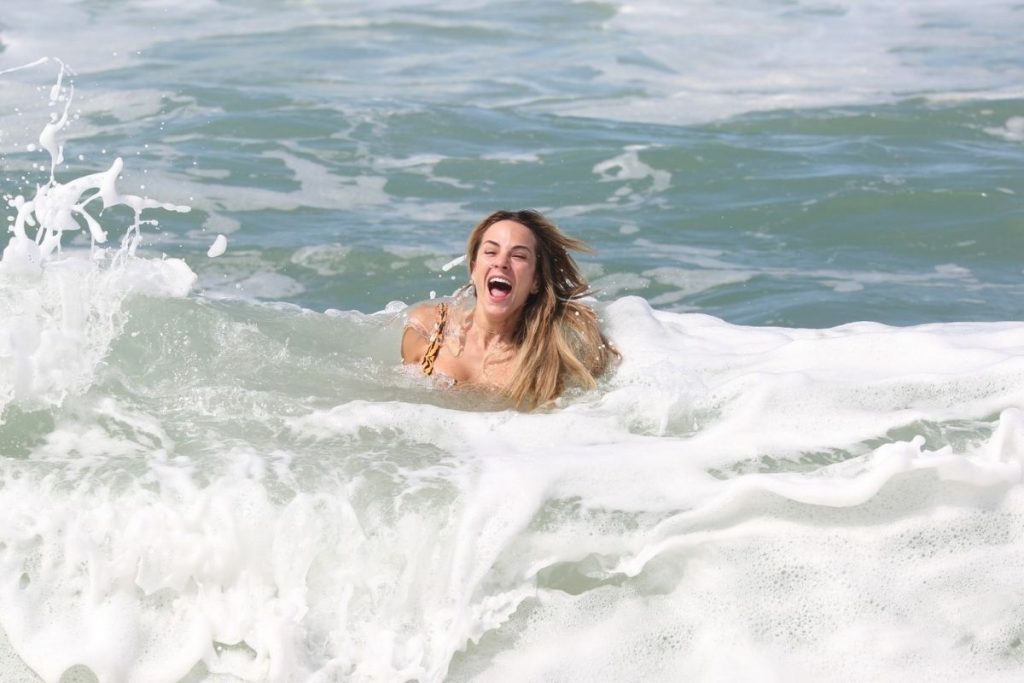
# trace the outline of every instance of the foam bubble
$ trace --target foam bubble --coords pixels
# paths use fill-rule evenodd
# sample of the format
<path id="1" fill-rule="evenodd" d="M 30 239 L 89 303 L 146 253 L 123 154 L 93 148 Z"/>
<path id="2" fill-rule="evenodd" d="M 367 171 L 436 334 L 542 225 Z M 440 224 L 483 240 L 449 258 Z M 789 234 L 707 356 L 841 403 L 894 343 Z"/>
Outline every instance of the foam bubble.
<path id="1" fill-rule="evenodd" d="M 227 247 L 227 238 L 222 234 L 218 234 L 214 241 L 209 248 L 206 255 L 210 258 L 215 258 L 224 254 Z"/>

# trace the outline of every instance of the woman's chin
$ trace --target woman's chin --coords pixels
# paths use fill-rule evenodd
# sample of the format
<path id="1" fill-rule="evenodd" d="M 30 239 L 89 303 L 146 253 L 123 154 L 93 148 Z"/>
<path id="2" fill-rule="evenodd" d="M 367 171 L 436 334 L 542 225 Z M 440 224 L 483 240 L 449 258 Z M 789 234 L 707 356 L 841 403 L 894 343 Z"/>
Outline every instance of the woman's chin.
<path id="1" fill-rule="evenodd" d="M 518 314 L 522 310 L 524 302 L 517 302 L 514 297 L 510 295 L 505 297 L 497 298 L 487 293 L 482 298 L 478 298 L 478 306 L 482 304 L 484 310 L 490 315 L 495 316 L 506 317 Z"/>

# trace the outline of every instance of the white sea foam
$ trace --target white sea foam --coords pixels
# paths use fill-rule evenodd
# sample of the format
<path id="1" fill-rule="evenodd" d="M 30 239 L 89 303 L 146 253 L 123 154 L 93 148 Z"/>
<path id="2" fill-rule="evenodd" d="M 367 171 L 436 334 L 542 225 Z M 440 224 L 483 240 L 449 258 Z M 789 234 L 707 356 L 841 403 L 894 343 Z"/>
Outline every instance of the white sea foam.
<path id="1" fill-rule="evenodd" d="M 149 173 L 149 183 L 165 195 L 194 197 L 192 206 L 219 216 L 222 211 L 240 212 L 267 209 L 287 211 L 302 207 L 336 208 L 339 204 L 357 207 L 365 207 L 386 204 L 387 194 L 383 191 L 387 180 L 381 176 L 359 176 L 348 178 L 332 175 L 326 167 L 314 161 L 305 160 L 286 152 L 275 152 L 264 155 L 283 162 L 291 174 L 291 179 L 300 186 L 294 192 L 254 187 L 243 187 L 222 185 L 209 180 L 195 181 L 156 170 Z"/>
<path id="2" fill-rule="evenodd" d="M 291 257 L 291 262 L 314 271 L 321 275 L 329 277 L 341 274 L 347 271 L 346 259 L 352 248 L 339 244 L 309 246 L 298 249 Z"/>
<path id="3" fill-rule="evenodd" d="M 552 96 L 543 86 L 498 67 L 488 82 L 502 84 L 509 93 L 485 91 L 488 102 L 604 119 L 682 123 L 720 119 L 747 112 L 781 108 L 877 103 L 919 94 L 935 99 L 1020 96 L 1019 64 L 996 46 L 1011 45 L 1021 23 L 1013 2 L 913 1 L 893 5 L 846 0 L 781 4 L 760 0 L 723 3 L 712 0 L 676 1 L 632 0 L 609 5 L 615 14 L 603 22 L 582 22 L 565 38 L 576 42 L 574 48 L 557 52 L 560 67 L 586 69 L 598 86 Z M 251 13 L 221 2 L 193 0 L 181 15 L 168 14 L 160 3 L 144 3 L 131 15 L 120 17 L 84 6 L 60 6 L 65 21 L 36 31 L 38 10 L 12 7 L 5 13 L 5 55 L 20 63 L 58 52 L 82 73 L 147 63 L 151 49 L 165 43 L 208 41 L 214 44 L 228 36 L 265 35 L 269 42 L 313 29 L 355 34 L 372 26 L 383 35 L 443 31 L 485 34 L 508 29 L 489 15 L 487 2 L 447 2 L 445 19 L 425 14 L 414 5 L 380 5 L 372 18 L 348 6 L 291 6 Z M 402 77 L 438 58 L 429 39 L 420 48 L 375 54 L 365 88 L 375 94 L 421 100 L 436 97 L 439 91 L 453 97 L 476 95 L 474 76 L 438 63 L 438 77 L 426 80 Z M 162 31 L 137 30 L 135 20 L 152 21 L 158 16 Z M 322 81 L 352 84 L 353 75 L 326 73 Z M 458 59 L 485 48 L 471 41 Z M 509 161 L 531 158 L 523 153 L 499 158 Z M 536 57 L 540 66 L 552 55 L 543 52 Z M 432 154 L 416 154 L 413 159 L 429 159 Z"/>
<path id="4" fill-rule="evenodd" d="M 775 676 L 853 678 L 855 666 L 878 675 L 923 670 L 937 680 L 958 680 L 970 669 L 1000 681 L 1014 626 L 986 597 L 1005 590 L 1024 557 L 1018 538 L 1024 506 L 1020 485 L 1024 449 L 1024 325 L 1017 323 L 926 325 L 904 329 L 863 322 L 827 330 L 742 327 L 709 316 L 661 313 L 635 297 L 603 306 L 601 315 L 624 360 L 597 392 L 567 397 L 559 409 L 540 413 L 486 412 L 414 402 L 405 387 L 381 401 L 350 394 L 333 405 L 308 406 L 307 385 L 290 386 L 306 361 L 286 344 L 260 348 L 260 327 L 206 310 L 218 355 L 192 372 L 211 379 L 169 410 L 206 436 L 199 441 L 169 434 L 164 410 L 145 401 L 98 396 L 61 417 L 44 440 L 30 447 L 30 461 L 50 463 L 52 474 L 2 461 L 3 546 L 0 550 L 0 621 L 17 655 L 48 682 L 81 664 L 99 676 L 158 682 L 215 672 L 253 680 L 591 680 L 620 672 L 642 672 L 645 680 L 746 675 L 755 664 Z M 364 356 L 376 357 L 380 343 L 396 345 L 399 331 L 363 337 L 368 316 L 305 314 L 299 346 L 364 338 Z M 887 653 L 865 666 L 856 649 L 878 631 L 891 634 Z M 944 618 L 945 606 L 976 605 L 969 622 Z M 950 644 L 970 635 L 980 647 L 965 659 Z M 319 377 L 341 361 L 313 355 Z M 75 638 L 112 629 L 124 637 Z M 343 354 L 360 367 L 358 347 Z M 135 462 L 129 479 L 118 462 Z"/>
<path id="5" fill-rule="evenodd" d="M 691 295 L 717 287 L 745 282 L 757 276 L 769 277 L 780 281 L 813 280 L 836 292 L 854 292 L 863 290 L 867 286 L 899 286 L 932 287 L 943 290 L 955 286 L 971 292 L 1007 288 L 1006 284 L 981 282 L 969 269 L 954 263 L 933 265 L 931 270 L 918 272 L 899 272 L 876 270 L 845 270 L 833 268 L 793 268 L 768 265 L 745 266 L 721 251 L 669 243 L 656 243 L 644 238 L 637 238 L 636 244 L 646 250 L 669 256 L 673 261 L 693 267 L 662 266 L 637 273 L 616 273 L 594 279 L 592 286 L 609 296 L 644 293 L 654 283 L 670 287 L 672 291 L 650 296 L 649 302 L 660 307 L 671 306 Z"/>
<path id="6" fill-rule="evenodd" d="M 653 193 L 664 191 L 669 187 L 671 180 L 671 173 L 653 168 L 639 159 L 639 153 L 648 147 L 644 146 L 629 146 L 622 154 L 598 164 L 593 169 L 594 173 L 598 175 L 602 181 L 629 181 L 650 179 L 649 191 Z"/>
<path id="7" fill-rule="evenodd" d="M 69 396 L 78 395 L 90 387 L 112 344 L 124 325 L 124 301 L 128 296 L 181 297 L 189 292 L 196 276 L 183 261 L 176 259 L 157 260 L 141 259 L 126 261 L 69 256 L 49 263 L 35 274 L 0 269 L 0 385 L 0 407 L 16 402 L 24 408 L 59 405 Z M 11 253 L 5 251 L 5 263 Z"/>
<path id="8" fill-rule="evenodd" d="M 674 303 L 685 297 L 717 287 L 725 285 L 742 283 L 750 280 L 754 275 L 755 271 L 731 270 L 691 270 L 665 266 L 649 270 L 643 272 L 643 276 L 652 278 L 655 282 L 676 288 L 671 292 L 650 298 L 649 303 L 654 306 L 661 306 Z"/>
<path id="9" fill-rule="evenodd" d="M 981 419 L 1024 401 L 1024 366 L 1018 353 L 1024 346 L 1024 327 L 1018 323 L 891 328 L 873 323 L 854 323 L 830 330 L 794 330 L 782 328 L 738 328 L 701 314 L 681 317 L 651 311 L 639 300 L 626 298 L 608 309 L 612 336 L 627 352 L 618 379 L 636 378 L 637 388 L 630 382 L 609 394 L 609 401 L 620 391 L 640 391 L 656 377 L 655 364 L 662 364 L 675 391 L 693 401 L 693 408 L 716 416 L 712 424 L 700 431 L 695 440 L 713 439 L 714 448 L 695 447 L 699 453 L 713 453 L 727 462 L 746 453 L 799 452 L 856 443 L 915 420 Z M 635 419 L 662 414 L 663 396 L 642 400 Z M 874 405 L 879 412 L 859 410 L 862 405 Z M 698 386 L 698 396 L 687 396 Z"/>
<path id="10" fill-rule="evenodd" d="M 980 5 L 922 0 L 894 5 L 848 1 L 803 3 L 793 6 L 754 0 L 724 4 L 710 0 L 670 3 L 648 0 L 620 2 L 618 14 L 606 23 L 606 31 L 620 35 L 620 44 L 637 46 L 633 53 L 610 54 L 594 63 L 603 82 L 622 84 L 644 83 L 643 92 L 623 98 L 578 98 L 551 108 L 561 113 L 627 120 L 681 123 L 717 119 L 752 111 L 884 102 L 913 93 L 927 93 L 941 96 L 963 92 L 979 98 L 990 92 L 1005 97 L 1009 88 L 1019 88 L 1011 75 L 998 66 L 936 57 L 984 43 L 990 35 L 1006 35 L 1021 24 L 1012 2 L 991 2 Z"/>
<path id="11" fill-rule="evenodd" d="M 983 129 L 988 133 L 1013 142 L 1024 142 L 1024 117 L 1016 116 L 1008 119 L 1003 127 L 991 127 Z"/>
<path id="12" fill-rule="evenodd" d="M 300 294 L 306 289 L 299 281 L 287 275 L 275 271 L 266 264 L 253 252 L 236 251 L 218 260 L 217 268 L 207 268 L 198 281 L 205 295 L 212 299 L 234 299 L 280 301 Z"/>
<path id="13" fill-rule="evenodd" d="M 235 282 L 231 285 L 234 291 L 221 289 L 221 293 L 228 296 L 240 296 L 246 298 L 273 300 L 281 300 L 296 296 L 304 291 L 304 287 L 295 279 L 283 274 L 275 272 L 265 272 L 261 273 L 255 273 Z M 216 295 L 217 291 L 215 290 L 210 293 Z"/>

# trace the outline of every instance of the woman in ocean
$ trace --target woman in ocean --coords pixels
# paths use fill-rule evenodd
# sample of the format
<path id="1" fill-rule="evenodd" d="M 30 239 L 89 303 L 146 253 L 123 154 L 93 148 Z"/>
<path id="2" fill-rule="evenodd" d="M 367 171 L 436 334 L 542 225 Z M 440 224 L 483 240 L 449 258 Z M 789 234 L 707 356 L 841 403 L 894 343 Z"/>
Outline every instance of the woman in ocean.
<path id="1" fill-rule="evenodd" d="M 400 349 L 405 364 L 418 364 L 424 374 L 444 377 L 453 384 L 481 387 L 502 393 L 516 407 L 528 411 L 554 400 L 568 387 L 594 388 L 597 379 L 618 355 L 602 333 L 594 310 L 579 300 L 590 292 L 588 285 L 568 251 L 590 251 L 586 244 L 560 232 L 555 225 L 535 210 L 495 211 L 473 229 L 466 244 L 470 283 L 449 300 L 439 303 L 427 302 L 414 306 L 409 313 Z"/>

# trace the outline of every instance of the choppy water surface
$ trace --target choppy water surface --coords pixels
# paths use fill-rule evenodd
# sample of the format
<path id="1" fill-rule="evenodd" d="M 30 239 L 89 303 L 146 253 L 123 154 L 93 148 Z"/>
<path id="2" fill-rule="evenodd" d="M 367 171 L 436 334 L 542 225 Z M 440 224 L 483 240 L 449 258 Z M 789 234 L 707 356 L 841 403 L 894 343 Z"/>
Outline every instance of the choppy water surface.
<path id="1" fill-rule="evenodd" d="M 0 18 L 0 179 L 12 240 L 0 266 L 0 673 L 3 681 L 331 681 L 1018 680 L 1024 663 L 1024 593 L 1021 589 L 1024 437 L 1024 205 L 1024 10 L 1010 1 L 668 2 L 303 2 L 47 0 L 12 4 Z M 449 268 L 474 223 L 495 208 L 538 207 L 597 250 L 581 260 L 597 291 L 595 303 L 624 360 L 595 392 L 567 395 L 556 410 L 521 415 L 461 392 L 439 392 L 397 364 L 403 306 L 450 293 L 466 279 L 462 267 Z"/>

